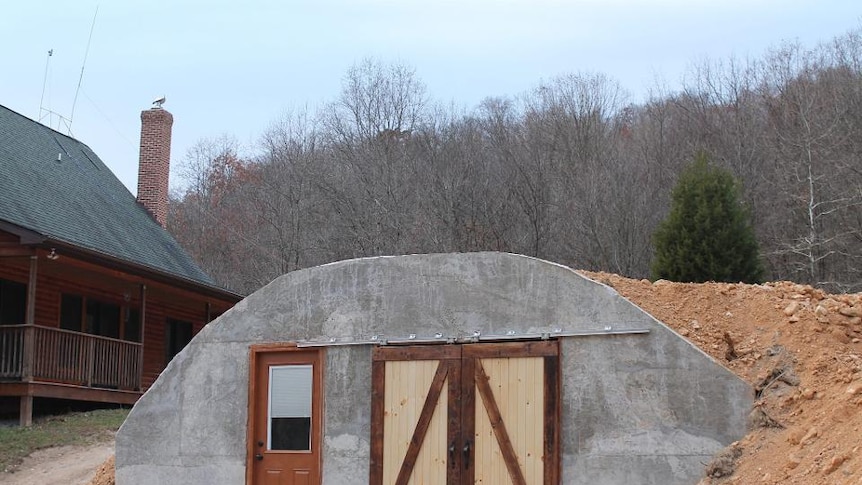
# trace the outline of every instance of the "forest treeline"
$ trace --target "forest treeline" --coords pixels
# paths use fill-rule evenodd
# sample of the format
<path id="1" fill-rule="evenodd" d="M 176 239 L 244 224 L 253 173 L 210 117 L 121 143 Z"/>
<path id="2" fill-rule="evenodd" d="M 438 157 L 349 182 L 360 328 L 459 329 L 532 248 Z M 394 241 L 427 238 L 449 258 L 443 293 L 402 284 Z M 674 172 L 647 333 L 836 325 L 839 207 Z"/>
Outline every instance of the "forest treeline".
<path id="1" fill-rule="evenodd" d="M 756 59 L 704 61 L 691 69 L 679 90 L 656 89 L 646 102 L 633 102 L 616 81 L 599 73 L 564 74 L 518 96 L 487 98 L 472 110 L 459 109 L 433 100 L 411 67 L 368 59 L 348 69 L 336 99 L 314 112 L 293 112 L 272 123 L 253 147 L 242 148 L 230 137 L 201 140 L 180 163 L 185 188 L 172 196 L 168 228 L 219 284 L 246 294 L 286 272 L 346 258 L 395 254 L 491 250 L 522 253 L 582 269 L 610 271 L 631 277 L 648 277 L 653 253 L 652 234 L 669 209 L 670 193 L 682 168 L 701 153 L 733 173 L 742 186 L 769 280 L 791 280 L 837 291 L 862 291 L 862 27 L 813 48 L 787 42 Z"/>

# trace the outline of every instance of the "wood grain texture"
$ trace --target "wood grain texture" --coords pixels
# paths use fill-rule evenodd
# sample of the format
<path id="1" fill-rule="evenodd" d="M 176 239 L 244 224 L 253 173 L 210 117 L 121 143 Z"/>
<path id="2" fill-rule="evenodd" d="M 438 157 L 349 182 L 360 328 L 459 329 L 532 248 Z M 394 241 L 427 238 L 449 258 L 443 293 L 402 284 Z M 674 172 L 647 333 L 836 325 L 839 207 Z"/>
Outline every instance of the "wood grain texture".
<path id="1" fill-rule="evenodd" d="M 437 368 L 417 422 L 416 427 L 413 433 L 407 450 L 395 483 L 397 485 L 407 485 L 413 472 L 418 457 L 427 433 L 428 428 L 439 402 L 442 390 L 448 374 L 448 365 L 444 362 L 438 362 Z M 428 477 L 424 473 L 419 476 Z"/>
<path id="2" fill-rule="evenodd" d="M 560 409 L 561 405 L 560 400 L 561 376 L 559 371 L 560 367 L 560 360 L 559 356 L 544 357 L 544 435 L 544 483 L 550 485 L 558 484 L 560 479 L 560 468 L 559 451 Z"/>
<path id="3" fill-rule="evenodd" d="M 383 459 L 384 415 L 385 405 L 384 396 L 386 373 L 385 361 L 379 360 L 372 360 L 371 426 L 370 437 L 370 458 L 369 485 L 381 485 L 383 481 Z"/>
<path id="4" fill-rule="evenodd" d="M 447 484 L 459 484 L 461 475 L 462 463 L 460 450 L 461 442 L 461 422 L 462 418 L 461 407 L 461 360 L 447 360 L 447 365 L 449 366 L 447 411 L 447 438 L 446 442 L 447 450 Z"/>
<path id="5" fill-rule="evenodd" d="M 475 359 L 475 379 L 476 389 L 481 398 L 491 426 L 504 460 L 511 482 L 515 485 L 526 485 L 526 481 L 510 439 L 506 424 L 504 423 L 497 403 L 490 386 L 488 377 L 485 371 L 481 360 Z"/>
<path id="6" fill-rule="evenodd" d="M 383 484 L 396 484 L 400 474 L 423 410 L 440 364 L 438 360 L 404 361 L 386 361 L 386 378 L 384 394 L 383 459 Z M 441 412 L 435 421 L 428 440 L 423 444 L 421 452 L 416 458 L 415 466 L 423 473 L 441 477 L 445 477 L 446 433 L 446 423 L 445 412 Z"/>
<path id="7" fill-rule="evenodd" d="M 461 483 L 475 484 L 475 419 L 476 413 L 475 390 L 475 359 L 468 358 L 462 360 L 461 367 L 461 410 L 462 420 L 461 439 L 456 448 L 456 452 L 460 455 L 462 461 L 461 468 Z M 473 456 L 467 456 L 465 449 L 468 445 Z"/>
<path id="8" fill-rule="evenodd" d="M 549 340 L 547 341 L 513 342 L 497 343 L 489 343 L 467 344 L 463 345 L 463 356 L 473 358 L 493 358 L 516 357 L 529 357 L 552 356 L 558 354 L 558 346 L 557 341 Z"/>
<path id="9" fill-rule="evenodd" d="M 400 361 L 427 360 L 460 359 L 461 355 L 461 346 L 455 345 L 428 345 L 424 346 L 377 346 L 372 349 L 372 360 Z"/>
<path id="10" fill-rule="evenodd" d="M 559 484 L 559 343 L 555 341 L 538 341 L 407 347 L 378 347 L 372 350 L 372 430 L 370 483 L 377 485 L 433 483 L 549 484 Z"/>

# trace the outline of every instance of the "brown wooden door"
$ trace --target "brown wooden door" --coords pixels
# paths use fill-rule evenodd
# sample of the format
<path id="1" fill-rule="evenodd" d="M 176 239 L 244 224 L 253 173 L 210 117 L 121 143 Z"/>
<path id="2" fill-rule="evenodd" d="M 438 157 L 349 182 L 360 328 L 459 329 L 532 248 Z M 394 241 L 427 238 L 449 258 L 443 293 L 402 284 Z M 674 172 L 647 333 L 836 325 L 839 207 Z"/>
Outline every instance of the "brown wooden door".
<path id="1" fill-rule="evenodd" d="M 248 481 L 255 485 L 312 485 L 320 483 L 321 443 L 321 388 L 322 376 L 321 353 L 315 350 L 289 350 L 269 348 L 257 349 L 252 348 L 252 368 L 254 373 L 250 393 L 251 426 L 249 434 Z"/>
<path id="2" fill-rule="evenodd" d="M 371 485 L 444 484 L 558 484 L 559 350 L 558 342 L 536 342 L 376 348 L 373 352 L 372 386 Z"/>

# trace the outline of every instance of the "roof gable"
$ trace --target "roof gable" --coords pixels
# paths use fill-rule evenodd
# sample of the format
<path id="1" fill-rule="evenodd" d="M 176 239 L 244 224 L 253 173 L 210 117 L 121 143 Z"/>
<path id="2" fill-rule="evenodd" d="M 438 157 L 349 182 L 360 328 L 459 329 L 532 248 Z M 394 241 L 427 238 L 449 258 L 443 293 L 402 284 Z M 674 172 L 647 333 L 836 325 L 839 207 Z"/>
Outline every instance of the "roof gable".
<path id="1" fill-rule="evenodd" d="M 39 233 L 48 238 L 208 286 L 215 286 L 213 280 L 201 270 L 170 234 L 156 222 L 127 189 L 88 146 L 0 105 L 0 220 Z"/>

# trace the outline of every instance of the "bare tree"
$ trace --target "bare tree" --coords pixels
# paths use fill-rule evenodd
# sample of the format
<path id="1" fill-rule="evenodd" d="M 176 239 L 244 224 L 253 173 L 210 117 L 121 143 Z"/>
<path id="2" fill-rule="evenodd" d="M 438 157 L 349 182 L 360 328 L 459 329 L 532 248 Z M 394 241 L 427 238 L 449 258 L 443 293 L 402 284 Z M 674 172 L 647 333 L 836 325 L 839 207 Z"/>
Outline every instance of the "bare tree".
<path id="1" fill-rule="evenodd" d="M 260 268 L 248 262 L 255 260 L 248 255 L 257 248 L 255 227 L 246 216 L 248 211 L 244 204 L 245 198 L 243 192 L 250 189 L 250 174 L 248 162 L 239 155 L 237 142 L 228 136 L 202 140 L 190 149 L 180 166 L 180 174 L 186 185 L 184 190 L 172 202 L 168 220 L 168 228 L 178 240 L 216 281 L 234 290 L 243 291 L 259 286 L 259 280 L 256 276 Z"/>
<path id="2" fill-rule="evenodd" d="M 350 257 L 419 252 L 497 250 L 525 253 L 582 268 L 612 271 L 636 277 L 649 275 L 653 231 L 667 212 L 670 193 L 681 167 L 699 151 L 705 151 L 742 181 L 759 243 L 767 255 L 769 278 L 790 278 L 848 292 L 862 287 L 862 28 L 812 50 L 789 44 L 758 60 L 708 61 L 695 66 L 679 92 L 660 90 L 644 103 L 633 104 L 617 82 L 600 74 L 581 73 L 558 76 L 517 97 L 485 99 L 475 110 L 433 104 L 412 67 L 366 59 L 348 69 L 336 99 L 317 112 L 299 111 L 275 121 L 254 147 L 255 157 L 242 155 L 237 143 L 229 138 L 203 140 L 188 153 L 183 165 L 186 187 L 172 199 L 170 228 L 219 282 L 239 291 L 250 291 L 283 272 Z"/>
<path id="3" fill-rule="evenodd" d="M 849 105 L 842 89 L 846 78 L 824 56 L 824 51 L 806 51 L 797 45 L 789 45 L 771 55 L 764 80 L 763 95 L 768 108 L 773 145 L 780 167 L 776 172 L 777 179 L 786 193 L 794 211 L 791 227 L 797 227 L 795 234 L 781 235 L 781 242 L 774 254 L 783 258 L 793 276 L 806 282 L 836 289 L 847 289 L 847 284 L 856 284 L 847 279 L 847 257 L 853 256 L 846 245 L 852 241 L 855 230 L 842 225 L 849 211 L 857 211 L 862 202 L 857 185 L 848 185 L 848 181 L 854 180 L 854 167 L 858 166 L 858 153 L 853 153 L 853 136 L 858 133 L 849 117 Z"/>
<path id="4" fill-rule="evenodd" d="M 342 228 L 355 242 L 359 255 L 398 253 L 407 251 L 413 241 L 415 195 L 414 182 L 419 168 L 414 153 L 418 145 L 411 140 L 421 127 L 426 103 L 425 88 L 411 68 L 398 64 L 384 65 L 377 61 L 367 59 L 351 68 L 344 79 L 338 101 L 328 106 L 321 116 L 328 143 L 328 153 L 333 177 L 325 182 L 325 187 L 343 224 Z"/>
<path id="5" fill-rule="evenodd" d="M 250 202 L 255 211 L 251 215 L 255 221 L 269 265 L 266 270 L 269 278 L 291 271 L 327 261 L 329 256 L 321 226 L 326 224 L 329 202 L 322 195 L 319 182 L 324 175 L 318 130 L 305 110 L 286 114 L 271 125 L 261 138 L 259 145 L 264 152 L 258 157 Z"/>

